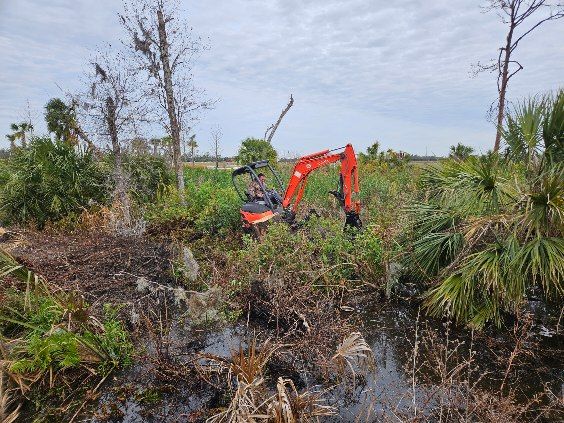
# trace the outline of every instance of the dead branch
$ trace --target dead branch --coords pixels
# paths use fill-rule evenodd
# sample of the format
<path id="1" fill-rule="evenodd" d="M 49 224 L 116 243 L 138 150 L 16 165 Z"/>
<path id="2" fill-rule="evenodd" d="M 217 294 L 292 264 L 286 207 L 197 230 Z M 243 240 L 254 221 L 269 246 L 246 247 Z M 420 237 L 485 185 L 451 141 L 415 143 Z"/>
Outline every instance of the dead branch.
<path id="1" fill-rule="evenodd" d="M 290 98 L 290 99 L 287 105 L 282 111 L 276 123 L 272 125 L 266 130 L 264 138 L 269 143 L 271 143 L 273 136 L 285 115 L 293 105 L 294 104 L 294 100 L 292 95 L 291 93 Z"/>

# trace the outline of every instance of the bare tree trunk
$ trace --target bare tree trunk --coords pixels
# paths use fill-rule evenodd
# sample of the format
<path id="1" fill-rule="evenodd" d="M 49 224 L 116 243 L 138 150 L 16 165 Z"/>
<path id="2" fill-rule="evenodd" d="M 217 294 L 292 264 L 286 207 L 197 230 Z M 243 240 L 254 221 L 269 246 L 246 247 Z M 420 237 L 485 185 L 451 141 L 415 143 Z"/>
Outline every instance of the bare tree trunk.
<path id="1" fill-rule="evenodd" d="M 87 148 L 88 150 L 93 152 L 97 152 L 97 148 L 96 147 L 88 136 L 82 129 L 81 127 L 77 125 L 76 132 L 77 130 L 77 135 L 87 144 Z"/>
<path id="2" fill-rule="evenodd" d="M 494 153 L 499 151 L 502 133 L 502 127 L 504 118 L 507 88 L 510 80 L 513 76 L 523 69 L 522 65 L 516 60 L 512 56 L 521 41 L 544 23 L 564 18 L 564 4 L 547 0 L 489 0 L 490 5 L 485 10 L 495 10 L 503 23 L 509 25 L 505 46 L 500 49 L 497 63 L 488 65 L 479 65 L 478 72 L 485 71 L 497 70 L 498 102 L 496 136 L 494 146 Z M 539 16 L 538 20 L 523 31 L 519 30 L 525 22 L 530 23 L 532 15 Z M 537 15 L 536 11 L 545 11 L 544 17 Z M 516 70 L 509 70 L 512 65 L 516 66 Z"/>
<path id="3" fill-rule="evenodd" d="M 215 163 L 215 169 L 217 170 L 219 166 L 220 146 L 220 141 L 222 136 L 222 132 L 218 124 L 218 126 L 211 130 L 211 138 L 213 147 Z"/>
<path id="4" fill-rule="evenodd" d="M 173 84 L 169 53 L 169 48 L 166 31 L 166 26 L 162 11 L 157 10 L 158 26 L 159 44 L 161 60 L 163 67 L 163 73 L 164 85 L 166 96 L 167 109 L 170 125 L 172 141 L 173 157 L 173 164 L 177 179 L 177 186 L 180 198 L 182 204 L 186 204 L 185 195 L 184 190 L 185 190 L 183 169 L 181 153 L 180 127 L 177 116 L 173 90 Z"/>
<path id="5" fill-rule="evenodd" d="M 509 79 L 509 66 L 511 54 L 511 47 L 514 28 L 512 24 L 508 33 L 502 70 L 501 71 L 501 81 L 499 87 L 499 98 L 497 120 L 497 128 L 494 146 L 494 152 L 499 152 L 501 138 L 503 121 L 504 117 L 506 92 Z"/>
<path id="6" fill-rule="evenodd" d="M 116 192 L 123 209 L 124 222 L 127 227 L 131 227 L 131 221 L 129 197 L 128 197 L 123 169 L 121 149 L 119 141 L 116 123 L 116 106 L 112 97 L 107 97 L 106 101 L 107 111 L 106 121 L 112 145 L 115 163 L 115 171 Z"/>
<path id="7" fill-rule="evenodd" d="M 269 144 L 270 143 L 271 143 L 273 137 L 278 127 L 285 115 L 293 105 L 294 101 L 293 97 L 294 96 L 290 95 L 290 99 L 288 105 L 283 110 L 280 115 L 276 123 L 268 128 L 265 133 L 265 138 Z"/>

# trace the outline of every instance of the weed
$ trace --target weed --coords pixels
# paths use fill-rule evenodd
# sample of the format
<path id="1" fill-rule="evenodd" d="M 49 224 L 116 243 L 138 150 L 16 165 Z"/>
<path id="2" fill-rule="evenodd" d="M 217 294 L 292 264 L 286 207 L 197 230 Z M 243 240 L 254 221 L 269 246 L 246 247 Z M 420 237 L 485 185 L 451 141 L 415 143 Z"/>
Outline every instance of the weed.
<path id="1" fill-rule="evenodd" d="M 3 348 L 2 372 L 8 372 L 12 379 L 18 381 L 19 389 L 22 393 L 28 390 L 31 385 L 48 379 L 48 386 L 52 388 L 57 385 L 61 390 L 72 389 L 72 380 L 78 375 L 88 378 L 97 373 L 103 380 L 114 368 L 130 363 L 133 347 L 123 326 L 116 318 L 117 311 L 109 306 L 105 306 L 105 317 L 101 322 L 90 315 L 88 306 L 78 294 L 62 292 L 34 273 L 16 264 L 15 260 L 5 253 L 1 253 L 2 267 L 9 270 L 4 272 L 3 278 L 9 277 L 16 278 L 26 289 L 22 291 L 16 288 L 8 294 L 0 307 L 0 340 L 10 348 Z M 35 393 L 40 396 L 41 388 Z"/>

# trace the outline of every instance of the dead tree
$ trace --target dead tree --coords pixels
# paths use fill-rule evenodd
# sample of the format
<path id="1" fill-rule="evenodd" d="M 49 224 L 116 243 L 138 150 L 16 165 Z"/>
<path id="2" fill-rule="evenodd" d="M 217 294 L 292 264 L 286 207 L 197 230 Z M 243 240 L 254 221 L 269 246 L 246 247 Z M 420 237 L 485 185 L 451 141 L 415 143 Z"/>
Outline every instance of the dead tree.
<path id="1" fill-rule="evenodd" d="M 287 105 L 282 111 L 276 123 L 272 125 L 266 130 L 264 138 L 269 143 L 271 143 L 273 136 L 285 115 L 293 105 L 294 104 L 294 100 L 292 95 L 290 95 L 290 99 Z"/>
<path id="2" fill-rule="evenodd" d="M 522 64 L 513 58 L 513 54 L 522 40 L 532 32 L 546 22 L 564 17 L 564 7 L 561 3 L 555 4 L 545 0 L 489 0 L 489 6 L 484 10 L 488 11 L 495 10 L 503 23 L 507 26 L 508 30 L 504 46 L 500 48 L 497 60 L 487 65 L 478 64 L 478 71 L 490 71 L 497 72 L 498 102 L 497 100 L 496 136 L 494 146 L 494 152 L 499 150 L 506 103 L 506 94 L 509 80 L 524 68 Z M 537 17 L 535 22 L 532 17 Z"/>
<path id="3" fill-rule="evenodd" d="M 126 58 L 119 54 L 109 51 L 99 51 L 91 64 L 91 71 L 86 74 L 87 92 L 76 97 L 76 103 L 81 105 L 82 112 L 93 125 L 97 133 L 110 140 L 115 165 L 114 167 L 115 193 L 123 210 L 123 222 L 126 227 L 131 227 L 130 203 L 127 190 L 127 179 L 123 166 L 122 149 L 120 137 L 132 129 L 134 121 L 145 114 L 143 100 L 136 90 L 137 84 L 135 78 L 135 73 L 128 67 Z"/>
<path id="4" fill-rule="evenodd" d="M 189 25 L 181 16 L 177 0 L 130 0 L 125 6 L 125 12 L 119 15 L 123 26 L 129 35 L 128 46 L 132 58 L 139 70 L 147 75 L 147 82 L 144 83 L 146 96 L 152 99 L 156 107 L 155 111 L 159 121 L 172 138 L 173 161 L 179 194 L 184 203 L 184 178 L 181 151 L 181 129 L 197 116 L 195 112 L 213 107 L 214 101 L 204 100 L 204 91 L 194 88 L 192 71 L 195 60 L 206 47 L 199 38 L 194 36 Z"/>
<path id="5" fill-rule="evenodd" d="M 219 125 L 212 129 L 211 134 L 212 147 L 213 149 L 215 164 L 215 169 L 217 170 L 219 166 L 220 149 L 220 145 L 221 139 L 223 135 L 222 131 Z"/>

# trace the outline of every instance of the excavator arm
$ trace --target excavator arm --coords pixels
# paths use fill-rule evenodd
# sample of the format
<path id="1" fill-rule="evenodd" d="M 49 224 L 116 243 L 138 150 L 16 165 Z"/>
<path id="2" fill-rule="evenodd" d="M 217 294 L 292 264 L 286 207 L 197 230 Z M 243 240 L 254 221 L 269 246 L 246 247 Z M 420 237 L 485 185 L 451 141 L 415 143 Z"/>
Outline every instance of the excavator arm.
<path id="1" fill-rule="evenodd" d="M 360 201 L 353 201 L 353 193 L 358 194 L 359 188 L 357 165 L 356 157 L 353 148 L 351 144 L 347 144 L 341 153 L 332 153 L 342 148 L 331 150 L 326 150 L 305 156 L 301 157 L 296 164 L 294 168 L 284 196 L 282 205 L 285 210 L 293 215 L 296 214 L 299 204 L 303 196 L 307 182 L 308 176 L 315 170 L 336 162 L 341 162 L 341 166 L 338 190 L 330 192 L 337 197 L 344 209 L 346 216 L 346 226 L 361 227 L 360 214 Z"/>

